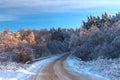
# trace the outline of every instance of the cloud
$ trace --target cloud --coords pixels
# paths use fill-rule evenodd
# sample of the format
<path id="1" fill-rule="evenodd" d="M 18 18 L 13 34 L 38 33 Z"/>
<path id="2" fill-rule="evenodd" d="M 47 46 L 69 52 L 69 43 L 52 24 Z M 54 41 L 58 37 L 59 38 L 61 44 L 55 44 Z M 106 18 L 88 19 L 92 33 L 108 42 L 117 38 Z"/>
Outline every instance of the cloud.
<path id="1" fill-rule="evenodd" d="M 119 5 L 119 0 L 115 0 L 117 1 L 115 3 L 114 0 L 109 0 L 111 1 L 105 0 L 107 1 L 103 0 L 1 0 L 0 3 L 1 6 L 0 7 L 4 8 L 9 7 L 33 7 L 34 8 L 38 7 L 41 8 L 39 7 L 46 8 L 50 9 L 48 8 L 59 7 L 74 6 L 76 9 L 76 7 L 79 8 L 91 7 L 96 6 L 100 6 L 111 5 L 117 5 L 115 4 Z M 114 4 L 113 3 L 114 1 Z"/>
<path id="2" fill-rule="evenodd" d="M 0 15 L 0 21 L 11 21 L 16 20 L 17 17 L 13 16 L 5 15 Z"/>
<path id="3" fill-rule="evenodd" d="M 76 10 L 76 11 L 78 10 L 91 8 L 98 7 L 105 7 L 114 6 L 118 6 L 120 5 L 119 0 L 113 1 L 115 0 L 108 0 L 110 1 L 106 0 L 0 0 L 0 11 L 1 11 L 0 15 L 6 14 L 6 15 L 10 17 L 17 16 L 15 17 L 29 14 L 31 14 L 46 12 L 48 13 L 55 12 L 71 12 Z M 13 20 L 12 18 L 11 20 Z"/>

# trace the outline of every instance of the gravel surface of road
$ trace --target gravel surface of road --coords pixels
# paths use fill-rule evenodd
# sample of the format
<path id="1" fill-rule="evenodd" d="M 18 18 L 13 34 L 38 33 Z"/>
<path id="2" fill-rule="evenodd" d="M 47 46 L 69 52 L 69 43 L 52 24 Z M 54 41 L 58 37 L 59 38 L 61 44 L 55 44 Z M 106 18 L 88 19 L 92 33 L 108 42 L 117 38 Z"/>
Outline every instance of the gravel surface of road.
<path id="1" fill-rule="evenodd" d="M 93 75 L 94 76 L 87 74 L 78 74 L 73 72 L 69 70 L 65 67 L 66 63 L 65 65 L 65 61 L 68 56 L 69 55 L 65 55 L 55 60 L 44 67 L 43 70 L 39 70 L 39 67 L 38 69 L 36 73 L 37 73 L 37 74 L 30 77 L 29 80 L 104 80 L 104 79 L 96 77 Z"/>

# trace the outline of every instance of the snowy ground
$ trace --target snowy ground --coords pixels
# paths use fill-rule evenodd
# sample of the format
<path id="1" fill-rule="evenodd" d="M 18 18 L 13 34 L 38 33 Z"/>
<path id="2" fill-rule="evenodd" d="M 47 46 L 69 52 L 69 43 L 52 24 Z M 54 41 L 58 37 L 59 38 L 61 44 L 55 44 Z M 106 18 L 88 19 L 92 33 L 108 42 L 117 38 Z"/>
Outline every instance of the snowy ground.
<path id="1" fill-rule="evenodd" d="M 6 63 L 2 64 L 4 63 L 0 63 L 0 80 L 23 80 L 24 78 L 24 80 L 29 78 L 30 76 L 36 74 L 34 72 L 36 71 L 38 67 L 42 69 L 44 66 L 50 62 L 51 62 L 56 59 L 60 57 L 60 55 L 56 55 L 58 56 L 54 56 L 50 58 L 43 60 L 37 62 L 30 65 L 31 64 L 23 64 L 25 65 L 21 64 L 18 64 L 13 62 L 13 63 L 10 62 Z"/>
<path id="2" fill-rule="evenodd" d="M 6 80 L 16 77 L 18 73 L 23 73 L 21 71 L 25 70 L 26 68 L 30 66 L 30 64 L 22 64 L 14 62 L 0 62 L 0 80 Z"/>
<path id="3" fill-rule="evenodd" d="M 120 80 L 120 58 L 118 59 L 110 60 L 112 59 L 106 60 L 108 59 L 99 59 L 94 61 L 90 61 L 86 62 L 82 61 L 79 59 L 75 57 L 68 57 L 66 61 L 67 65 L 67 67 L 71 69 L 75 72 L 81 74 L 82 73 L 86 73 L 91 75 L 95 75 L 96 76 L 105 78 L 107 80 Z"/>
<path id="4" fill-rule="evenodd" d="M 103 77 L 107 80 L 120 80 L 120 58 L 118 59 L 111 60 L 103 59 L 99 59 L 95 61 L 91 61 L 87 62 L 82 61 L 79 59 L 75 57 L 68 57 L 66 61 L 67 65 L 68 68 L 76 72 L 77 73 L 86 73 L 97 76 L 102 77 Z M 61 56 L 56 56 L 43 60 L 39 61 L 30 65 L 31 64 L 20 64 L 12 62 L 13 63 L 9 62 L 5 63 L 0 63 L 0 80 L 21 80 L 25 79 L 24 80 L 29 78 L 30 76 L 35 74 L 35 70 L 36 72 L 37 70 L 36 66 L 37 67 L 41 68 L 42 71 L 42 67 L 43 69 L 45 65 L 60 57 Z"/>

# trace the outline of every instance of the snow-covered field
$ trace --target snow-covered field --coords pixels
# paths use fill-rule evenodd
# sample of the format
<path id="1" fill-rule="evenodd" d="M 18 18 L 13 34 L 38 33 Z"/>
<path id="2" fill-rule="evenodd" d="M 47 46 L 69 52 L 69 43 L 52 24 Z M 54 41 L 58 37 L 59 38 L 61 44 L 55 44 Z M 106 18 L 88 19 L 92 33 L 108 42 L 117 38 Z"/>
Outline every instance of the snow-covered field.
<path id="1" fill-rule="evenodd" d="M 4 63 L 0 63 L 0 80 L 23 80 L 27 79 L 32 75 L 34 75 L 37 70 L 38 66 L 40 70 L 41 67 L 41 69 L 47 64 L 50 62 L 51 62 L 56 59 L 60 57 L 60 55 L 56 55 L 58 56 L 54 56 L 50 58 L 43 60 L 37 62 L 30 65 L 31 64 L 20 64 L 12 62 Z"/>
<path id="2" fill-rule="evenodd" d="M 93 75 L 104 78 L 106 80 L 120 80 L 120 58 L 118 59 L 113 59 L 115 60 L 109 59 L 110 60 L 104 59 L 99 59 L 94 61 L 90 61 L 86 62 L 82 61 L 79 59 L 75 57 L 68 57 L 66 61 L 67 65 L 67 67 L 74 71 L 75 72 L 81 74 L 82 73 L 86 73 L 92 75 Z"/>

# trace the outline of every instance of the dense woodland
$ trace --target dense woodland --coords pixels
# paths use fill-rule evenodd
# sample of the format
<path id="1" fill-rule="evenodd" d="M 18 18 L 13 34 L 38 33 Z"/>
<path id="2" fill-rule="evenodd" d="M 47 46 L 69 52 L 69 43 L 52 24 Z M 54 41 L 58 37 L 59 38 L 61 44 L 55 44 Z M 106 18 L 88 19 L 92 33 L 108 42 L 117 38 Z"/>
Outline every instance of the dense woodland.
<path id="1" fill-rule="evenodd" d="M 83 21 L 83 23 L 82 27 L 75 29 L 77 30 L 71 29 L 64 29 L 60 28 L 56 29 L 53 28 L 49 30 L 45 29 L 41 30 L 35 30 L 27 29 L 29 30 L 21 29 L 16 32 L 9 31 L 8 29 L 4 29 L 4 31 L 0 33 L 0 61 L 12 61 L 25 63 L 25 62 L 42 57 L 50 56 L 51 55 L 62 54 L 66 52 L 69 52 L 69 54 L 76 56 L 82 60 L 86 61 L 91 60 L 93 60 L 99 58 L 112 58 L 112 59 L 120 57 L 120 13 L 116 14 L 115 16 L 111 16 L 106 13 L 101 15 L 103 16 L 101 17 L 96 17 L 92 16 L 88 17 L 88 21 L 86 22 Z"/>

